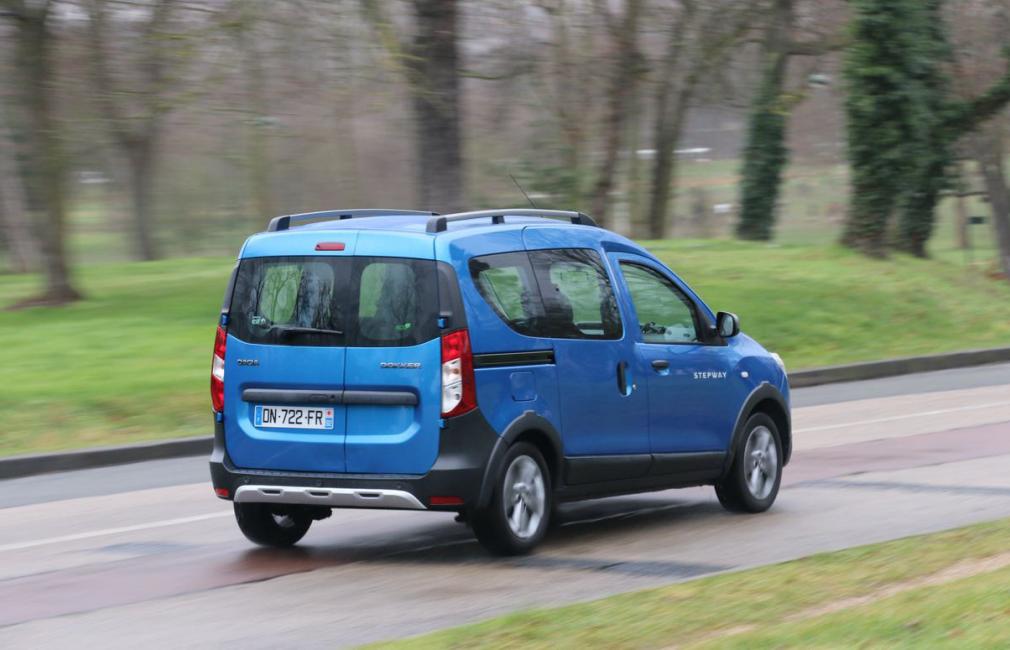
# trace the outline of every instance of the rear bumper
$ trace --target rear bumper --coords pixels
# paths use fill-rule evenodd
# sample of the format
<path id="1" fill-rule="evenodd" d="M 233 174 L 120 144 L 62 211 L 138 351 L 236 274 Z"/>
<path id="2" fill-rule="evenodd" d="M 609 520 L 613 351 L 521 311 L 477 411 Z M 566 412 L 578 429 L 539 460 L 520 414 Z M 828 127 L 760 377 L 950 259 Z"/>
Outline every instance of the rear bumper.
<path id="1" fill-rule="evenodd" d="M 258 485 L 242 485 L 235 490 L 233 500 L 238 503 L 276 503 L 347 508 L 354 507 L 392 509 L 409 509 L 422 510 L 426 507 L 411 493 L 403 490 L 375 489 L 277 486 L 256 484 Z"/>
<path id="2" fill-rule="evenodd" d="M 227 453 L 222 422 L 215 422 L 214 447 L 210 461 L 210 469 L 213 486 L 220 497 L 238 502 L 278 503 L 346 508 L 464 510 L 478 502 L 485 473 L 492 451 L 499 438 L 478 409 L 469 413 L 446 421 L 440 433 L 439 455 L 432 468 L 423 475 L 333 474 L 235 468 Z M 432 505 L 432 497 L 441 497 L 436 504 Z M 460 501 L 449 500 L 452 496 Z"/>

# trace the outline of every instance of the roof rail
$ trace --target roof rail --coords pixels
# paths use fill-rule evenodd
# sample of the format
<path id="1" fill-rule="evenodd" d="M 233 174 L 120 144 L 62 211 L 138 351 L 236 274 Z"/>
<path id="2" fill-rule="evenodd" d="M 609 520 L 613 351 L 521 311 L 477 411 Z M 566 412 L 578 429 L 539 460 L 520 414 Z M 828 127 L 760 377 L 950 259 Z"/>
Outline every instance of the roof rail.
<path id="1" fill-rule="evenodd" d="M 462 221 L 485 218 L 490 217 L 493 224 L 503 224 L 506 216 L 542 217 L 547 218 L 565 219 L 569 220 L 574 224 L 598 227 L 597 223 L 589 216 L 581 212 L 556 210 L 544 210 L 529 208 L 514 208 L 512 209 L 484 210 L 458 213 L 441 216 L 436 215 L 428 220 L 426 227 L 427 233 L 436 233 L 446 231 L 448 223 Z"/>
<path id="2" fill-rule="evenodd" d="M 332 210 L 286 215 L 275 217 L 268 223 L 267 232 L 281 231 L 289 229 L 294 223 L 319 219 L 334 219 L 341 220 L 355 218 L 382 216 L 420 216 L 435 217 L 437 213 L 426 211 L 382 209 L 347 209 L 343 210 Z"/>

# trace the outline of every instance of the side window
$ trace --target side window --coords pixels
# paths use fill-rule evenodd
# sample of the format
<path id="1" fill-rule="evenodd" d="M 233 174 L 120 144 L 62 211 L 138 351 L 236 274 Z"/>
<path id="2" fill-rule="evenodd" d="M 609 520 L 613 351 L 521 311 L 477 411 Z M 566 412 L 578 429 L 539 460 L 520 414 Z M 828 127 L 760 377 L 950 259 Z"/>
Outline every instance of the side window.
<path id="1" fill-rule="evenodd" d="M 595 251 L 584 249 L 558 249 L 531 252 L 530 257 L 537 274 L 540 287 L 548 313 L 547 337 L 566 338 L 614 339 L 620 338 L 622 329 L 619 312 L 610 282 L 599 257 Z"/>
<path id="2" fill-rule="evenodd" d="M 668 280 L 655 271 L 637 264 L 622 262 L 620 266 L 634 306 L 644 342 L 649 343 L 689 343 L 698 342 L 697 320 L 695 316 L 695 307 L 691 301 Z"/>
<path id="3" fill-rule="evenodd" d="M 488 255 L 471 259 L 469 266 L 472 278 L 482 297 L 494 310 L 498 316 L 514 330 L 522 334 L 532 336 L 541 336 L 544 325 L 544 309 L 527 255 L 523 252 Z"/>

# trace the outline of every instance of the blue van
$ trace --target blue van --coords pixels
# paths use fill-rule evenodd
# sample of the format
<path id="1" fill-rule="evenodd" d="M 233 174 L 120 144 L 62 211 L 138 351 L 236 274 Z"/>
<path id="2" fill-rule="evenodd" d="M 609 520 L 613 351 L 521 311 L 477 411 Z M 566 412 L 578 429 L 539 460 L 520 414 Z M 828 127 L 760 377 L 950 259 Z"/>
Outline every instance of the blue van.
<path id="1" fill-rule="evenodd" d="M 210 465 L 215 494 L 232 501 L 239 528 L 253 543 L 285 547 L 300 541 L 313 521 L 328 517 L 334 508 L 372 508 L 456 511 L 486 547 L 499 554 L 527 553 L 544 537 L 557 502 L 687 486 L 713 485 L 722 504 L 732 511 L 761 512 L 772 506 L 792 447 L 788 380 L 781 359 L 741 333 L 736 315 L 712 312 L 678 276 L 637 243 L 603 229 L 582 213 L 531 209 L 509 209 L 444 215 L 399 210 L 345 210 L 281 216 L 245 242 L 227 290 L 214 347 L 211 385 L 216 440 Z"/>

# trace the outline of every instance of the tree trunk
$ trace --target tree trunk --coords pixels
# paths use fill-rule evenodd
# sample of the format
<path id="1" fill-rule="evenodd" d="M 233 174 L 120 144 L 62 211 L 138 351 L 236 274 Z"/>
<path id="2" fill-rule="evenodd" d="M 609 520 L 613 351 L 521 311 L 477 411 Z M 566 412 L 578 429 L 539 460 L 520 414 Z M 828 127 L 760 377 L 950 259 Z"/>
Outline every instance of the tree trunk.
<path id="1" fill-rule="evenodd" d="M 134 139 L 127 148 L 127 156 L 129 163 L 129 187 L 134 226 L 135 252 L 137 259 L 148 261 L 159 259 L 158 250 L 151 231 L 153 223 L 152 201 L 155 159 L 153 152 L 157 146 L 157 136 L 156 131 Z"/>
<path id="2" fill-rule="evenodd" d="M 979 164 L 989 202 L 997 247 L 997 251 L 1000 268 L 1006 278 L 1010 281 L 1010 189 L 1007 185 L 1003 159 L 1004 154 L 1000 137 L 993 136 L 975 138 L 975 155 Z"/>
<path id="3" fill-rule="evenodd" d="M 628 128 L 627 145 L 627 153 L 629 160 L 627 171 L 628 219 L 631 236 L 637 238 L 646 236 L 647 230 L 643 198 L 642 165 L 639 153 L 642 117 L 641 112 L 641 90 L 634 92 L 629 100 L 632 104 Z"/>
<path id="4" fill-rule="evenodd" d="M 966 189 L 964 178 L 965 176 L 965 165 L 959 162 L 958 170 L 961 181 L 956 197 L 955 208 L 955 240 L 960 250 L 968 250 L 971 245 L 971 241 L 969 229 L 970 228 L 966 202 L 965 197 L 963 193 Z"/>
<path id="5" fill-rule="evenodd" d="M 667 231 L 667 215 L 670 193 L 670 185 L 673 179 L 675 147 L 693 88 L 697 72 L 684 73 L 697 62 L 682 60 L 685 47 L 687 27 L 691 23 L 695 7 L 694 3 L 688 3 L 671 30 L 655 96 L 654 157 L 647 215 L 648 237 L 655 239 L 663 238 Z"/>
<path id="6" fill-rule="evenodd" d="M 39 224 L 40 241 L 46 284 L 44 294 L 24 303 L 52 305 L 62 304 L 79 299 L 80 295 L 72 286 L 65 249 L 65 165 L 52 106 L 53 74 L 53 61 L 51 37 L 48 26 L 48 4 L 39 9 L 23 8 L 17 24 L 17 67 L 23 75 L 20 86 L 23 109 L 27 117 L 30 152 L 30 201 L 44 212 L 45 217 Z"/>
<path id="7" fill-rule="evenodd" d="M 788 49 L 793 20 L 793 0 L 775 0 L 774 14 L 769 20 L 762 47 L 762 78 L 751 110 L 741 180 L 740 215 L 736 230 L 738 238 L 749 240 L 768 241 L 772 239 L 783 170 L 788 161 L 788 150 L 785 143 L 787 107 L 782 99 L 789 57 Z"/>
<path id="8" fill-rule="evenodd" d="M 608 94 L 608 103 L 604 126 L 604 143 L 603 156 L 597 173 L 591 201 L 591 213 L 603 226 L 609 223 L 608 211 L 610 194 L 613 188 L 622 140 L 630 106 L 630 99 L 639 76 L 640 60 L 637 44 L 641 0 L 627 0 L 624 17 L 616 37 L 617 51 Z"/>
<path id="9" fill-rule="evenodd" d="M 462 148 L 460 122 L 460 85 L 458 71 L 457 0 L 415 0 L 414 5 L 417 18 L 417 30 L 408 64 L 414 72 L 411 87 L 416 134 L 415 141 L 419 208 L 443 212 L 462 211 L 464 204 Z"/>
<path id="10" fill-rule="evenodd" d="M 11 270 L 16 273 L 24 273 L 41 269 L 40 254 L 29 224 L 22 177 L 15 156 L 15 144 L 4 120 L 4 114 L 0 112 L 0 227 L 7 245 Z"/>
<path id="11" fill-rule="evenodd" d="M 152 191 L 163 117 L 168 109 L 164 94 L 167 40 L 161 31 L 169 19 L 174 6 L 174 0 L 157 0 L 151 8 L 151 15 L 144 27 L 143 49 L 133 56 L 134 64 L 139 67 L 141 82 L 135 82 L 128 93 L 117 87 L 111 72 L 105 45 L 110 39 L 106 25 L 107 0 L 92 0 L 87 6 L 89 10 L 89 52 L 96 91 L 95 96 L 107 127 L 122 156 L 129 166 L 127 173 L 134 226 L 135 254 L 138 259 L 147 261 L 156 259 L 160 255 L 152 234 Z M 141 108 L 138 115 L 132 115 L 121 97 L 130 94 L 138 97 Z"/>
<path id="12" fill-rule="evenodd" d="M 841 239 L 843 245 L 858 251 L 869 257 L 878 258 L 887 258 L 886 235 L 893 202 L 889 203 L 883 200 L 877 201 L 872 204 L 868 201 L 861 201 L 857 198 L 864 184 L 854 178 L 852 182 L 852 202 Z M 857 176 L 853 171 L 853 177 Z"/>
<path id="13" fill-rule="evenodd" d="M 935 223 L 935 214 L 940 192 L 945 176 L 945 165 L 938 160 L 926 165 L 920 173 L 926 176 L 922 178 L 916 178 L 913 188 L 908 189 L 902 203 L 898 223 L 898 236 L 894 246 L 899 250 L 921 258 L 928 257 L 926 246 L 932 234 Z"/>
<path id="14" fill-rule="evenodd" d="M 257 224 L 276 215 L 272 189 L 272 177 L 269 159 L 269 146 L 267 128 L 267 105 L 263 64 L 256 27 L 259 21 L 260 4 L 248 2 L 239 5 L 240 22 L 236 29 L 238 45 L 242 55 L 246 100 L 252 112 L 246 119 L 247 161 L 251 193 L 253 200 L 251 219 Z"/>
<path id="15" fill-rule="evenodd" d="M 664 103 L 657 103 L 657 110 L 655 136 L 655 159 L 653 170 L 648 215 L 649 237 L 653 239 L 662 239 L 672 232 L 673 224 L 669 216 L 669 206 L 671 202 L 676 166 L 675 151 L 698 76 L 692 72 L 678 89 L 672 108 L 668 108 Z"/>

